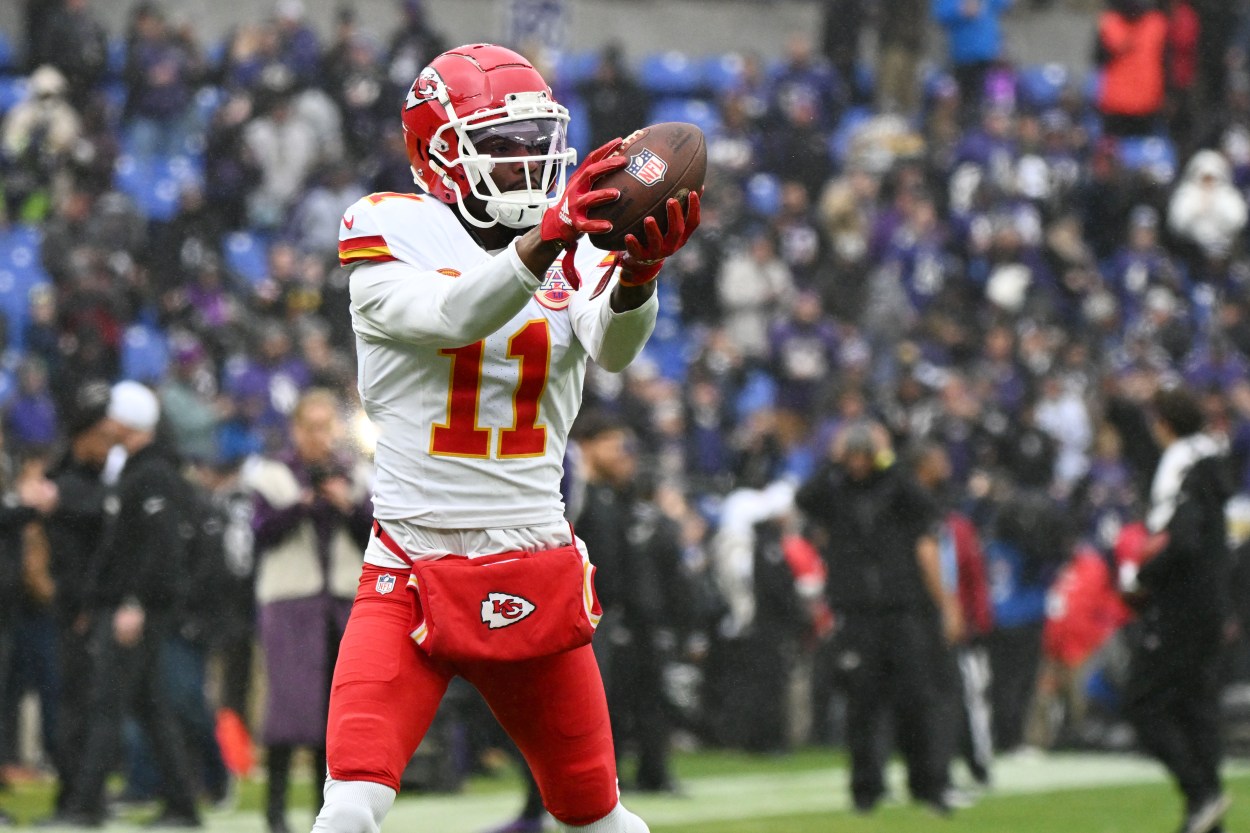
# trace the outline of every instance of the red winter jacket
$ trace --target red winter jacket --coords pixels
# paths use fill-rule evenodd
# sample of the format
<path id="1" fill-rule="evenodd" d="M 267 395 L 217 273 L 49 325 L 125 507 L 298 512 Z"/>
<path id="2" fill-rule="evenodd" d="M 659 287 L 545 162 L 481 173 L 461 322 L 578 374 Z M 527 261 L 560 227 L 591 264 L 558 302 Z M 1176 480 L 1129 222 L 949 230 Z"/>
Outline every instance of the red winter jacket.
<path id="1" fill-rule="evenodd" d="M 1089 546 L 1081 546 L 1062 570 L 1048 594 L 1046 617 L 1043 635 L 1043 648 L 1046 656 L 1070 667 L 1077 667 L 1097 651 L 1112 634 L 1131 617 L 1130 612 L 1121 599 L 1117 586 L 1117 578 L 1102 555 Z"/>

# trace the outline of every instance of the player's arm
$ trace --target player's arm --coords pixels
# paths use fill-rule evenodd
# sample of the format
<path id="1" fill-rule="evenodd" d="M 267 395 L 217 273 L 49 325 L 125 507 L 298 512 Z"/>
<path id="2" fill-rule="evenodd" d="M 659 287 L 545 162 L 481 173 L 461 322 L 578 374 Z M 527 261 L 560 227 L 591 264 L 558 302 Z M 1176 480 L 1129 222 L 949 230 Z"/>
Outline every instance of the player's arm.
<path id="1" fill-rule="evenodd" d="M 667 232 L 662 234 L 655 219 L 648 216 L 643 225 L 643 243 L 633 234 L 625 236 L 626 251 L 620 255 L 614 271 L 614 286 L 596 315 L 588 315 L 586 308 L 575 299 L 572 309 L 574 330 L 579 340 L 599 365 L 613 373 L 622 370 L 638 355 L 654 327 L 658 306 L 655 280 L 666 258 L 678 251 L 698 227 L 700 220 L 700 194 L 690 193 L 685 212 L 677 198 L 667 202 Z"/>
<path id="2" fill-rule="evenodd" d="M 420 268 L 401 261 L 369 264 L 355 268 L 350 280 L 351 307 L 358 332 L 363 336 L 418 344 L 463 345 L 480 340 L 501 327 L 527 304 L 541 282 L 522 257 L 524 243 L 518 239 L 503 252 L 458 276 Z M 536 267 L 542 263 L 546 243 L 527 247 L 526 256 Z M 554 259 L 554 254 L 546 260 L 548 266 Z"/>
<path id="3" fill-rule="evenodd" d="M 595 286 L 585 285 L 577 294 L 570 305 L 571 320 L 575 336 L 595 362 L 609 372 L 619 372 L 629 365 L 639 354 L 654 329 L 658 312 L 658 300 L 653 289 L 642 296 L 632 290 L 643 289 L 621 287 L 614 276 L 612 289 L 594 297 Z M 619 294 L 623 290 L 627 301 L 636 305 L 617 309 Z"/>
<path id="4" fill-rule="evenodd" d="M 619 190 L 595 188 L 595 180 L 628 164 L 623 157 L 610 157 L 620 144 L 619 138 L 592 152 L 570 180 L 559 203 L 546 211 L 540 224 L 512 242 L 504 252 L 458 276 L 395 261 L 370 264 L 354 273 L 350 286 L 353 314 L 362 335 L 418 343 L 458 346 L 478 341 L 500 328 L 529 302 L 548 268 L 565 249 L 573 250 L 582 234 L 606 233 L 613 228 L 607 220 L 590 220 L 588 210 L 619 197 Z M 571 285 L 577 286 L 576 270 L 570 270 Z"/>

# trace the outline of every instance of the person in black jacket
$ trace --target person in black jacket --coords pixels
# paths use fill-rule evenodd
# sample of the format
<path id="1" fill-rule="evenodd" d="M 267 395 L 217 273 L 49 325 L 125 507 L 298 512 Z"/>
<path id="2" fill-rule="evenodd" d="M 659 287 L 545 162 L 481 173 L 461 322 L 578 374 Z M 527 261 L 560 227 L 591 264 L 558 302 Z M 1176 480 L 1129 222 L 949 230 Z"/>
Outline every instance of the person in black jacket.
<path id="1" fill-rule="evenodd" d="M 929 496 L 893 464 L 887 436 L 881 427 L 858 422 L 846 428 L 835 440 L 832 457 L 800 488 L 795 501 L 808 517 L 827 565 L 829 602 L 839 623 L 837 662 L 846 686 L 852 798 L 857 812 L 870 812 L 885 795 L 884 771 L 887 721 L 893 712 L 899 744 L 907 759 L 911 797 L 943 815 L 947 814 L 948 761 L 944 755 L 940 727 L 941 699 L 932 659 L 941 648 L 939 640 L 954 641 L 960 630 L 957 608 L 941 604 L 943 596 L 937 536 L 940 514 Z"/>
<path id="2" fill-rule="evenodd" d="M 57 504 L 58 493 L 54 484 L 42 478 L 22 477 L 9 482 L 7 461 L 4 454 L 3 434 L 0 434 L 0 700 L 9 687 L 8 674 L 13 665 L 14 634 L 13 629 L 23 594 L 23 574 L 25 546 L 29 527 L 51 512 Z M 0 809 L 0 827 L 12 824 L 12 818 Z M 0 715 L 8 708 L 16 708 L 16 704 L 0 702 Z M 12 739 L 0 737 L 0 748 L 7 747 Z M 4 732 L 5 721 L 0 721 L 0 732 Z"/>
<path id="3" fill-rule="evenodd" d="M 1152 535 L 1149 556 L 1137 572 L 1122 569 L 1121 586 L 1140 615 L 1129 636 L 1132 648 L 1124 707 L 1143 748 L 1167 767 L 1187 802 L 1183 833 L 1219 833 L 1229 800 L 1223 792 L 1219 775 L 1221 752 L 1219 668 L 1224 635 L 1232 607 L 1227 590 L 1232 570 L 1227 550 L 1224 506 L 1231 494 L 1220 443 L 1202 433 L 1203 415 L 1196 397 L 1181 388 L 1158 392 L 1153 401 L 1155 435 L 1164 451 L 1154 475 L 1147 526 Z"/>
<path id="4" fill-rule="evenodd" d="M 100 826 L 105 818 L 105 782 L 115 762 L 123 716 L 128 709 L 143 726 L 161 774 L 161 795 L 165 805 L 155 823 L 165 826 L 196 827 L 200 826 L 187 756 L 176 719 L 172 715 L 161 671 L 161 647 L 176 626 L 175 611 L 183 600 L 187 558 L 186 509 L 192 505 L 188 484 L 154 441 L 160 408 L 155 394 L 141 384 L 126 381 L 112 387 L 108 416 L 120 429 L 120 444 L 129 454 L 117 484 L 116 501 L 110 501 L 103 539 L 92 559 L 86 602 L 91 620 L 90 644 L 94 662 L 89 708 L 92 721 L 81 754 L 81 770 L 65 803 L 65 820 L 81 826 Z"/>
<path id="5" fill-rule="evenodd" d="M 638 464 L 630 432 L 612 417 L 590 412 L 579 419 L 576 433 L 587 483 L 583 508 L 576 522 L 577 534 L 596 555 L 596 589 L 604 612 L 593 643 L 603 675 L 618 756 L 628 747 L 637 748 L 639 767 L 633 787 L 648 791 L 671 791 L 675 788 L 668 766 L 668 724 L 662 708 L 661 661 L 655 642 L 663 615 L 663 584 L 659 564 L 678 557 L 677 533 L 653 504 L 641 502 L 635 488 Z"/>
<path id="6" fill-rule="evenodd" d="M 111 392 L 107 382 L 87 382 L 75 392 L 73 402 L 63 421 L 69 444 L 64 457 L 50 472 L 60 494 L 60 503 L 46 524 L 53 578 L 55 582 L 54 615 L 57 627 L 57 648 L 61 679 L 61 694 L 57 717 L 57 736 L 52 755 L 59 781 L 53 821 L 63 812 L 81 763 L 81 754 L 90 721 L 88 695 L 91 678 L 91 659 L 88 648 L 88 623 L 83 576 L 87 574 L 91 555 L 101 539 L 105 516 L 104 507 L 108 489 L 102 481 L 102 473 L 110 451 L 118 439 L 117 424 L 106 418 Z"/>

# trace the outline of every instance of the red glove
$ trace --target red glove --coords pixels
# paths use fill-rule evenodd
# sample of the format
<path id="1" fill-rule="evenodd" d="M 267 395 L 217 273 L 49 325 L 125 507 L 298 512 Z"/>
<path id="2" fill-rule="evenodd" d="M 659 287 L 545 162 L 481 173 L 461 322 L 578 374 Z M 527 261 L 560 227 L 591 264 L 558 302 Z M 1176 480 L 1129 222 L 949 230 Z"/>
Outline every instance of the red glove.
<path id="1" fill-rule="evenodd" d="M 644 247 L 633 234 L 625 235 L 626 252 L 620 259 L 621 272 L 620 284 L 624 286 L 641 286 L 653 280 L 658 274 L 665 259 L 680 249 L 698 227 L 700 220 L 700 194 L 692 191 L 688 196 L 688 204 L 684 218 L 679 199 L 670 198 L 667 203 L 668 234 L 661 234 L 657 221 L 651 217 L 644 219 L 643 228 L 647 241 Z"/>
<path id="2" fill-rule="evenodd" d="M 609 220 L 592 220 L 586 214 L 592 207 L 619 199 L 620 193 L 617 189 L 594 189 L 594 182 L 602 176 L 625 167 L 630 161 L 624 156 L 611 156 L 623 143 L 618 137 L 590 153 L 568 182 L 559 202 L 544 213 L 540 227 L 541 240 L 548 242 L 560 241 L 567 250 L 563 258 L 562 268 L 566 279 L 574 290 L 580 289 L 580 278 L 574 266 L 574 256 L 578 239 L 584 234 L 608 233 L 613 229 Z"/>

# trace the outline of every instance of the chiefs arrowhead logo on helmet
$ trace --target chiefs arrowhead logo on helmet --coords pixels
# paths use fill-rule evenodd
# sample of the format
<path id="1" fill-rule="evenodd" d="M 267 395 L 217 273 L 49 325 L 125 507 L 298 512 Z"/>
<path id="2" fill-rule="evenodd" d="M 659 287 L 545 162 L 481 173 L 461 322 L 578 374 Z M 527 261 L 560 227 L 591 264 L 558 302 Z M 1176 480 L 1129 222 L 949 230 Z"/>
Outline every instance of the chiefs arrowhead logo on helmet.
<path id="1" fill-rule="evenodd" d="M 481 602 L 481 610 L 482 622 L 488 624 L 489 628 L 493 630 L 514 624 L 527 617 L 535 611 L 536 607 L 533 603 L 526 599 L 517 595 L 495 592 L 490 592 L 487 598 Z"/>
<path id="2" fill-rule="evenodd" d="M 432 67 L 426 66 L 421 72 L 410 89 L 406 101 L 406 109 L 410 109 L 424 103 L 437 100 L 440 87 L 444 85 L 436 70 Z"/>

